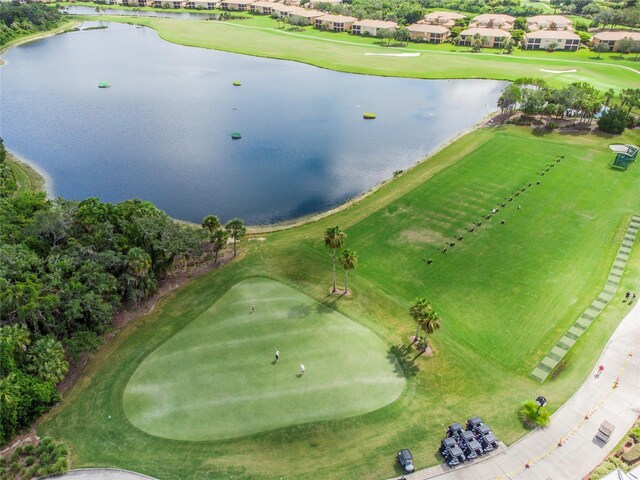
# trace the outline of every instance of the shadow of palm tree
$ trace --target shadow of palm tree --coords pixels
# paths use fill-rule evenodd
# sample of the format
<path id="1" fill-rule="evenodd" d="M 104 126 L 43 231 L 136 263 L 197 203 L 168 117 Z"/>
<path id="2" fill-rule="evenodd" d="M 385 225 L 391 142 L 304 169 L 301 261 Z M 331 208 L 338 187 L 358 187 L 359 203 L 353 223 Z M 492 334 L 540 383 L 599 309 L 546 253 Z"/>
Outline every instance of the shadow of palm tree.
<path id="1" fill-rule="evenodd" d="M 419 368 L 411 357 L 411 347 L 395 345 L 390 347 L 387 353 L 387 357 L 392 364 L 394 365 L 396 374 L 401 377 L 410 378 L 415 377 L 419 371 Z"/>

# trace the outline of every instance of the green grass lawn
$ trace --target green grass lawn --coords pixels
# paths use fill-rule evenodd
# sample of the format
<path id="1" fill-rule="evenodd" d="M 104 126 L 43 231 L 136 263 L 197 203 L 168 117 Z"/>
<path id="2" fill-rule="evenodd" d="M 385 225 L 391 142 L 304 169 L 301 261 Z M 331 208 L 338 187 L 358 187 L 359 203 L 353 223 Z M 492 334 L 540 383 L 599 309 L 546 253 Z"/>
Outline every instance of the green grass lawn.
<path id="1" fill-rule="evenodd" d="M 534 136 L 529 128 L 487 128 L 467 135 L 347 209 L 302 227 L 263 235 L 263 241 L 242 241 L 242 257 L 172 293 L 150 314 L 125 328 L 89 362 L 84 375 L 38 429 L 70 444 L 74 466 L 115 466 L 142 472 L 162 479 L 241 478 L 369 479 L 400 475 L 393 458 L 398 448 L 410 447 L 420 468 L 441 462 L 436 450 L 447 424 L 478 415 L 491 425 L 501 441 L 511 444 L 525 433 L 517 419 L 517 410 L 524 402 L 543 394 L 553 411 L 568 399 L 591 371 L 609 335 L 628 309 L 621 292 L 640 289 L 640 251 L 633 249 L 617 296 L 576 343 L 559 375 L 539 385 L 528 374 L 603 287 L 630 215 L 640 212 L 640 201 L 634 193 L 640 174 L 640 166 L 634 164 L 625 172 L 609 170 L 610 143 L 640 143 L 639 131 L 620 136 L 550 134 Z M 152 367 L 171 350 L 188 355 L 189 344 L 223 348 L 207 341 L 207 330 L 229 343 L 237 331 L 237 339 L 258 346 L 264 327 L 244 325 L 232 316 L 211 314 L 230 310 L 228 296 L 257 276 L 267 276 L 344 315 L 382 339 L 386 347 L 375 346 L 377 362 L 386 348 L 397 353 L 410 374 L 400 398 L 373 411 L 348 418 L 336 418 L 261 431 L 236 439 L 181 441 L 150 434 L 129 421 L 127 385 L 139 384 L 138 373 Z M 330 256 L 322 241 L 324 229 L 336 224 L 347 230 L 347 245 L 358 252 L 360 266 L 350 275 L 351 298 L 326 297 L 332 277 Z M 431 337 L 436 355 L 417 359 L 413 365 L 402 353 L 415 328 L 407 313 L 408 303 L 420 294 L 429 297 L 442 317 L 442 328 Z M 285 353 L 296 346 L 271 342 L 246 351 L 247 358 L 269 362 L 274 348 L 279 348 L 290 365 L 282 381 L 294 381 L 288 370 L 299 363 Z M 331 341 L 364 358 L 361 346 L 321 328 L 316 338 Z M 490 221 L 481 216 L 513 195 L 514 199 Z M 157 383 L 174 381 L 184 362 L 177 362 Z M 461 234 L 465 237 L 445 254 L 439 248 Z M 239 316 L 246 318 L 249 295 L 238 306 Z M 215 368 L 189 355 L 195 369 Z M 312 360 L 303 381 L 312 380 L 317 368 Z M 464 229 L 482 219 L 483 225 L 472 234 Z M 179 381 L 181 389 L 208 389 Z M 192 373 L 185 377 L 196 384 L 201 378 Z M 566 157 L 549 167 L 558 154 Z M 300 296 L 300 304 L 312 301 Z M 422 261 L 433 257 L 432 266 Z M 526 187 L 516 198 L 515 190 Z"/>
<path id="2" fill-rule="evenodd" d="M 235 285 L 217 302 L 144 360 L 127 384 L 124 394 L 124 410 L 130 422 L 142 430 L 156 436 L 180 440 L 213 440 L 238 437 L 292 425 L 344 418 L 377 410 L 396 400 L 405 385 L 404 376 L 394 357 L 388 358 L 386 345 L 370 331 L 341 314 L 285 285 L 269 279 L 253 278 Z M 305 364 L 305 375 L 299 375 L 299 363 Z M 276 365 L 274 353 L 280 351 L 280 360 Z M 251 305 L 258 305 L 254 314 Z"/>
<path id="3" fill-rule="evenodd" d="M 284 30 L 277 28 L 277 22 L 266 16 L 253 15 L 250 19 L 226 22 L 107 16 L 103 15 L 77 17 L 94 20 L 111 21 L 144 25 L 156 30 L 163 39 L 175 43 L 266 57 L 292 60 L 330 69 L 348 72 L 377 75 L 422 78 L 483 78 L 511 80 L 521 77 L 532 76 L 544 78 L 554 87 L 578 81 L 589 81 L 602 90 L 610 89 L 635 88 L 640 80 L 639 64 L 628 56 L 623 59 L 617 54 L 606 54 L 600 59 L 586 49 L 576 52 L 517 51 L 508 56 L 486 48 L 483 53 L 470 53 L 468 49 L 447 44 L 437 46 L 411 43 L 406 48 L 392 48 L 381 45 L 379 40 L 342 33 L 325 32 L 309 27 L 301 31 Z M 364 55 L 372 53 L 420 53 L 414 57 L 399 57 L 375 55 Z M 578 71 L 567 73 L 554 73 L 574 69 Z"/>

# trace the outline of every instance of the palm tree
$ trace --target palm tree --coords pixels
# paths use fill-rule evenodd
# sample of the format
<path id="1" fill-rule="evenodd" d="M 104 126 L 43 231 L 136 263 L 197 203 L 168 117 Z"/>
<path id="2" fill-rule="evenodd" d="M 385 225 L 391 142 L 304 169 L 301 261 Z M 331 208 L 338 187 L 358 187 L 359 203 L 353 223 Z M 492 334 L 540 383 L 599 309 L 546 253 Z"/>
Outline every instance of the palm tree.
<path id="1" fill-rule="evenodd" d="M 358 263 L 358 258 L 356 252 L 351 250 L 347 249 L 343 250 L 340 258 L 340 262 L 344 269 L 345 273 L 345 288 L 344 293 L 347 294 L 349 290 L 348 289 L 348 271 L 356 268 Z"/>
<path id="2" fill-rule="evenodd" d="M 237 254 L 237 250 L 236 247 L 237 241 L 246 235 L 246 228 L 242 220 L 237 218 L 235 218 L 226 223 L 225 228 L 229 233 L 229 236 L 233 239 L 234 253 L 234 258 Z"/>
<path id="3" fill-rule="evenodd" d="M 32 372 L 41 379 L 58 383 L 64 376 L 68 369 L 68 364 L 65 358 L 65 352 L 61 343 L 53 337 L 48 336 L 39 338 L 30 348 L 28 354 L 29 363 L 28 370 Z"/>
<path id="4" fill-rule="evenodd" d="M 221 249 L 225 246 L 229 237 L 229 231 L 221 229 L 217 229 L 212 233 L 211 238 L 212 247 L 215 254 L 214 263 L 217 262 L 218 254 Z"/>
<path id="5" fill-rule="evenodd" d="M 217 216 L 213 215 L 207 215 L 203 220 L 202 224 L 202 228 L 204 228 L 208 230 L 210 235 L 212 235 L 216 230 L 220 229 L 221 225 L 219 220 Z"/>
<path id="6" fill-rule="evenodd" d="M 144 249 L 137 247 L 132 247 L 127 254 L 127 271 L 132 275 L 138 279 L 145 276 L 150 270 L 152 263 L 151 257 L 149 255 Z"/>
<path id="7" fill-rule="evenodd" d="M 338 226 L 333 226 L 335 227 L 330 227 L 325 230 L 324 238 L 324 242 L 325 246 L 332 249 L 333 271 L 333 286 L 332 293 L 336 293 L 336 250 L 342 247 L 347 236 Z"/>
<path id="8" fill-rule="evenodd" d="M 422 297 L 416 299 L 409 305 L 409 313 L 416 323 L 416 333 L 413 340 L 412 344 L 416 342 L 418 338 L 420 328 L 423 324 L 425 320 L 426 316 L 426 312 L 430 305 L 427 299 Z"/>
<path id="9" fill-rule="evenodd" d="M 425 320 L 424 320 L 423 324 L 425 331 L 425 338 L 424 345 L 426 349 L 427 343 L 427 336 L 433 333 L 441 327 L 440 322 L 440 317 L 437 312 L 434 311 L 430 304 L 426 312 Z"/>

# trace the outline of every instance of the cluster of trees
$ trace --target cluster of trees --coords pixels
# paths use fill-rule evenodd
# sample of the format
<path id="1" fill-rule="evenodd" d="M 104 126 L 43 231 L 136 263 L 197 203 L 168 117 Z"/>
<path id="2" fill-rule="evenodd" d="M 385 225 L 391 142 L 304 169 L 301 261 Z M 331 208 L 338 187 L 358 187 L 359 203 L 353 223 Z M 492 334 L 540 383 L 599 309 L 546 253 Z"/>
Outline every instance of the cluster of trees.
<path id="1" fill-rule="evenodd" d="M 440 328 L 440 317 L 425 297 L 418 297 L 409 305 L 409 314 L 416 324 L 416 332 L 412 344 L 418 342 L 418 346 L 420 354 L 424 353 L 428 346 L 428 335 L 433 333 Z M 420 341 L 419 335 L 421 327 L 426 332 L 422 341 Z"/>
<path id="2" fill-rule="evenodd" d="M 593 15 L 593 26 L 595 27 L 602 26 L 602 28 L 613 28 L 621 26 L 625 26 L 633 28 L 640 28 L 640 8 L 636 7 L 620 8 L 616 9 L 610 8 L 599 9 L 598 4 L 593 3 L 591 8 L 584 13 Z"/>
<path id="3" fill-rule="evenodd" d="M 636 122 L 633 112 L 640 108 L 640 89 L 624 89 L 617 95 L 611 88 L 606 92 L 601 92 L 592 85 L 585 82 L 577 82 L 561 88 L 553 88 L 547 85 L 544 80 L 536 78 L 522 78 L 505 88 L 498 101 L 498 105 L 504 118 L 508 118 L 517 110 L 528 116 L 537 115 L 546 115 L 559 120 L 568 117 L 576 119 L 579 126 L 591 125 L 594 115 L 604 110 L 601 120 L 605 118 L 605 122 L 599 122 L 599 127 L 605 131 L 612 133 L 621 133 L 625 128 L 612 130 L 607 123 L 610 118 L 623 119 L 624 126 L 633 126 Z"/>
<path id="4" fill-rule="evenodd" d="M 521 6 L 519 0 L 388 0 L 384 1 L 378 0 L 346 0 L 342 3 L 336 4 L 319 2 L 315 4 L 315 8 L 337 14 L 354 16 L 359 19 L 369 19 L 394 21 L 406 26 L 415 23 L 423 18 L 428 8 L 444 8 L 475 13 L 504 13 L 516 16 L 529 16 L 542 13 L 541 7 Z"/>
<path id="5" fill-rule="evenodd" d="M 83 351 L 90 351 L 100 344 L 101 335 L 110 330 L 114 314 L 124 302 L 136 302 L 153 293 L 159 280 L 179 261 L 195 260 L 202 254 L 203 230 L 190 226 L 180 225 L 148 201 L 131 200 L 116 204 L 104 203 L 93 197 L 80 202 L 62 199 L 48 200 L 44 193 L 16 190 L 6 163 L 4 148 L 0 149 L 0 296 L 0 444 L 4 443 L 17 431 L 28 424 L 59 398 L 55 386 L 67 371 L 66 354 L 76 355 Z M 240 236 L 234 228 L 232 235 Z"/>
<path id="6" fill-rule="evenodd" d="M 235 218 L 227 222 L 223 228 L 217 216 L 213 215 L 208 215 L 203 219 L 202 228 L 206 230 L 215 256 L 214 263 L 217 262 L 219 253 L 225 246 L 230 238 L 233 240 L 233 248 L 234 256 L 237 256 L 237 242 L 246 235 L 246 228 L 243 221 L 239 218 Z"/>
<path id="7" fill-rule="evenodd" d="M 15 39 L 38 32 L 49 30 L 56 27 L 62 23 L 63 17 L 56 9 L 40 3 L 31 3 L 21 4 L 17 1 L 3 2 L 0 2 L 0 47 Z"/>
<path id="8" fill-rule="evenodd" d="M 343 247 L 347 237 L 347 234 L 338 226 L 326 228 L 324 235 L 324 245 L 332 250 L 333 276 L 332 294 L 337 292 L 336 267 L 336 260 L 338 260 L 343 268 L 345 273 L 345 284 L 344 293 L 347 294 L 349 292 L 348 287 L 348 272 L 356 268 L 358 263 L 358 258 L 355 251 L 347 249 L 343 249 L 338 259 L 337 254 L 337 250 Z"/>

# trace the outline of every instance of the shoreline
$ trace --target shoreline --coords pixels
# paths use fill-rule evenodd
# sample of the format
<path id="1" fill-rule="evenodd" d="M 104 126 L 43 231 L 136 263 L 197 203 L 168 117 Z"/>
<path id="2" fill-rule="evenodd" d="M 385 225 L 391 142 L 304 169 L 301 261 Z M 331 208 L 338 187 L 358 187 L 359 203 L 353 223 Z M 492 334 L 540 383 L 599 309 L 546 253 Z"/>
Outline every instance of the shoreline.
<path id="1" fill-rule="evenodd" d="M 67 30 L 83 23 L 83 21 L 77 20 L 67 20 L 65 23 L 51 30 L 36 33 L 16 39 L 8 44 L 0 47 L 0 56 L 15 47 L 27 43 L 59 34 L 60 34 Z M 7 62 L 0 58 L 0 67 Z"/>
<path id="2" fill-rule="evenodd" d="M 12 152 L 7 149 L 7 164 L 14 172 L 14 176 L 18 185 L 18 191 L 23 190 L 29 190 L 37 192 L 45 192 L 47 198 L 53 198 L 54 194 L 52 187 L 53 183 L 50 177 L 32 162 L 30 162 Z M 18 176 L 21 176 L 27 185 L 22 184 Z M 15 170 L 20 170 L 21 175 L 16 175 Z"/>

